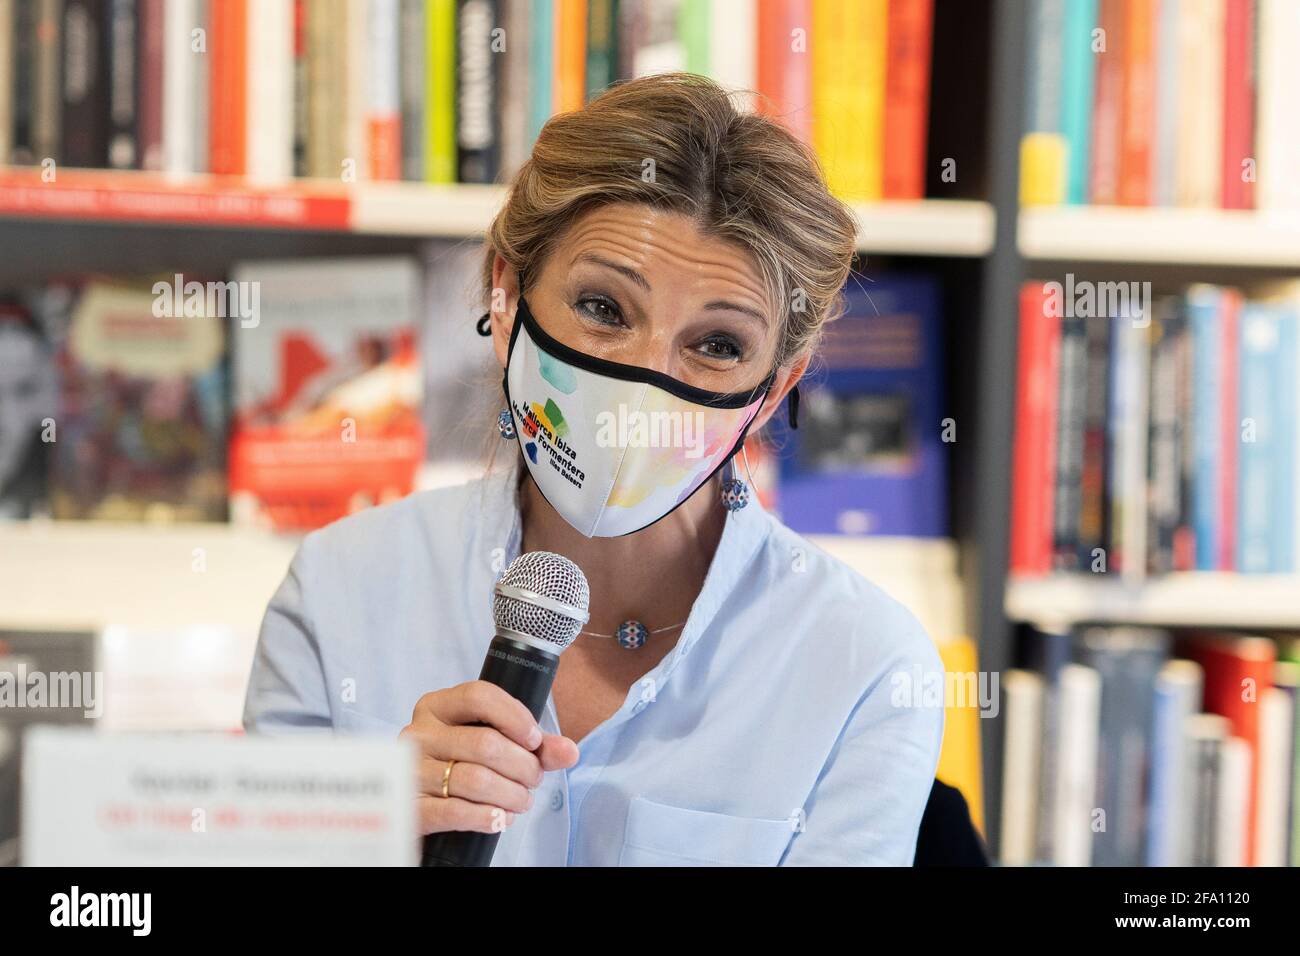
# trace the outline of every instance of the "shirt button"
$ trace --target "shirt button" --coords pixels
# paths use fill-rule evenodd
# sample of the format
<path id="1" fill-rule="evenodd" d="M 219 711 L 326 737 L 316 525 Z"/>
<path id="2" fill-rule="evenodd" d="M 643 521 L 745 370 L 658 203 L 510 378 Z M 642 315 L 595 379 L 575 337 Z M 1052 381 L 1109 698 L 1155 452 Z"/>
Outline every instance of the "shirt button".
<path id="1" fill-rule="evenodd" d="M 563 794 L 559 789 L 553 792 L 551 803 L 551 808 L 558 811 L 564 806 L 564 798 Z"/>

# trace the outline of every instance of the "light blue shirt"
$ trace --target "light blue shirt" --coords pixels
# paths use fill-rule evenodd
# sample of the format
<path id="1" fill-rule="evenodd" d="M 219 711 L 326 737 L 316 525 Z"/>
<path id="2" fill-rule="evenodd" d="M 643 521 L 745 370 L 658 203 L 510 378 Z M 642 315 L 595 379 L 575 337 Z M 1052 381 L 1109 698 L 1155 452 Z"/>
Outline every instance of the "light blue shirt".
<path id="1" fill-rule="evenodd" d="M 532 807 L 502 832 L 492 865 L 911 865 L 922 814 L 934 779 L 943 729 L 943 708 L 906 689 L 943 671 L 938 653 L 913 614 L 861 576 L 787 528 L 752 499 L 747 508 L 729 514 L 706 580 L 674 648 L 629 690 L 620 708 L 579 742 L 580 759 L 572 768 L 547 772 Z M 245 703 L 244 726 L 250 732 L 284 733 L 314 729 L 398 735 L 422 694 L 478 678 L 493 632 L 491 588 L 519 549 L 521 530 L 512 468 L 460 487 L 427 491 L 359 513 L 306 536 L 264 618 Z M 560 733 L 552 696 L 539 722 L 548 733 Z"/>

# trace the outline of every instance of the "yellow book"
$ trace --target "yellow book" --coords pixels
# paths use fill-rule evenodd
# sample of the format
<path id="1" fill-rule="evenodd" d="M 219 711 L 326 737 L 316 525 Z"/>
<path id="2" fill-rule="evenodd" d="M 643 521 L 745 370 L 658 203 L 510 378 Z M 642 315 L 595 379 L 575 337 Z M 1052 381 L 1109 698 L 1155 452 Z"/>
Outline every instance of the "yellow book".
<path id="1" fill-rule="evenodd" d="M 813 145 L 823 165 L 829 187 L 839 198 L 850 201 L 874 201 L 882 198 L 884 101 L 888 9 L 886 0 L 812 0 L 812 29 L 808 51 L 812 58 Z"/>
<path id="2" fill-rule="evenodd" d="M 958 789 L 966 799 L 974 826 L 984 835 L 983 799 L 980 737 L 980 710 L 977 649 L 974 641 L 963 636 L 937 645 L 947 675 L 962 675 L 961 680 L 949 676 L 944 686 L 960 692 L 946 695 L 944 735 L 936 777 L 945 783 Z"/>
<path id="3" fill-rule="evenodd" d="M 432 183 L 455 183 L 457 179 L 457 159 L 455 95 L 456 63 L 455 55 L 456 13 L 456 0 L 428 0 L 426 8 L 425 123 L 425 180 Z"/>
<path id="4" fill-rule="evenodd" d="M 1020 203 L 1025 206 L 1051 206 L 1063 204 L 1066 198 L 1067 186 L 1068 146 L 1065 137 L 1057 133 L 1033 132 L 1024 135 L 1021 142 L 1021 156 Z"/>

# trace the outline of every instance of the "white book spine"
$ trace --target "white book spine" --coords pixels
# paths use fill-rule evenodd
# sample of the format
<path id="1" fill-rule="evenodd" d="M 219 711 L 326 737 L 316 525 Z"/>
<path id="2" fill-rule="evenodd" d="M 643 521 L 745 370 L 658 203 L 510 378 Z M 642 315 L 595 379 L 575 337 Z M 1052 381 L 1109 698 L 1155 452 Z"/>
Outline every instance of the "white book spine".
<path id="1" fill-rule="evenodd" d="M 1058 741 L 1058 771 L 1055 796 L 1054 831 L 1054 863 L 1063 866 L 1088 866 L 1091 861 L 1093 826 L 1098 823 L 1096 794 L 1101 682 L 1099 673 L 1092 668 L 1077 664 L 1068 664 L 1061 668 L 1059 679 L 1060 729 Z"/>
<path id="2" fill-rule="evenodd" d="M 1179 35 L 1179 59 L 1178 72 L 1182 82 L 1179 94 L 1177 197 L 1179 206 L 1198 207 L 1215 207 L 1219 206 L 1224 94 L 1221 64 L 1224 56 L 1224 0 L 1186 0 Z"/>
<path id="3" fill-rule="evenodd" d="M 711 77 L 728 90 L 746 91 L 732 100 L 738 108 L 748 111 L 753 109 L 752 97 L 748 94 L 756 87 L 757 15 L 756 0 L 713 0 L 710 9 L 710 31 L 709 60 Z"/>
<path id="4" fill-rule="evenodd" d="M 292 0 L 249 0 L 247 34 L 246 174 L 250 182 L 265 185 L 283 183 L 293 175 L 293 107 L 294 17 Z"/>
<path id="5" fill-rule="evenodd" d="M 1250 778 L 1252 771 L 1251 749 L 1248 743 L 1240 737 L 1228 737 L 1223 744 L 1217 790 L 1217 815 L 1215 840 L 1215 865 L 1237 867 L 1247 865 Z"/>
<path id="6" fill-rule="evenodd" d="M 207 55 L 194 50 L 194 31 L 200 28 L 197 3 L 193 0 L 169 0 L 164 5 L 164 36 L 162 110 L 163 169 L 166 173 L 182 176 L 197 172 L 195 123 L 206 122 L 206 111 L 196 112 L 199 59 Z"/>
<path id="7" fill-rule="evenodd" d="M 1257 205 L 1262 209 L 1300 210 L 1300 124 L 1297 120 L 1296 97 L 1300 87 L 1300 4 L 1292 0 L 1260 0 L 1258 10 L 1258 91 L 1256 140 L 1257 160 Z"/>
<path id="8" fill-rule="evenodd" d="M 1028 671 L 1012 670 L 1007 675 L 1003 685 L 1006 717 L 1001 818 L 1002 823 L 1000 857 L 1003 865 L 1020 866 L 1033 864 L 1036 846 L 1035 824 L 1038 817 L 1039 766 L 1042 742 L 1041 735 L 1043 696 L 1043 682 L 1039 675 Z"/>

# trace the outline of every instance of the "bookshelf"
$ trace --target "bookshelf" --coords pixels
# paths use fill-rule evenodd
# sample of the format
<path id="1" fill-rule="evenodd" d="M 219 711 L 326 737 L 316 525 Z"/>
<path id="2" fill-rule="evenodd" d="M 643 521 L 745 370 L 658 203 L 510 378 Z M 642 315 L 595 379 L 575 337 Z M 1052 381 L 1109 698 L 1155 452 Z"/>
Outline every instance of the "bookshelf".
<path id="1" fill-rule="evenodd" d="M 37 170 L 0 169 L 0 218 L 9 222 L 35 219 L 158 227 L 199 226 L 251 230 L 299 230 L 417 238 L 451 238 L 482 235 L 505 200 L 504 186 L 471 184 L 439 185 L 409 182 L 376 182 L 347 185 L 322 180 L 296 180 L 272 188 L 225 177 L 199 176 L 176 178 L 130 171 L 60 170 L 54 183 L 43 183 Z M 923 200 L 853 204 L 859 223 L 858 251 L 901 255 L 978 257 L 987 253 L 993 243 L 993 213 L 990 204 L 974 200 Z"/>
<path id="2" fill-rule="evenodd" d="M 1165 627 L 1300 629 L 1300 578 L 1292 575 L 1248 575 L 1225 572 L 1178 572 L 1132 583 L 1079 574 L 1056 574 L 1038 578 L 1012 578 L 1008 583 L 1005 605 L 1009 618 L 1048 627 L 1078 623 L 1131 624 Z"/>
<path id="3" fill-rule="evenodd" d="M 1300 214 L 1258 212 L 1247 210 L 1069 206 L 1024 208 L 1019 214 L 1018 251 L 1029 260 L 1069 262 L 1111 262 L 1199 266 L 1300 269 Z"/>

